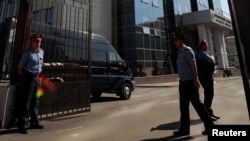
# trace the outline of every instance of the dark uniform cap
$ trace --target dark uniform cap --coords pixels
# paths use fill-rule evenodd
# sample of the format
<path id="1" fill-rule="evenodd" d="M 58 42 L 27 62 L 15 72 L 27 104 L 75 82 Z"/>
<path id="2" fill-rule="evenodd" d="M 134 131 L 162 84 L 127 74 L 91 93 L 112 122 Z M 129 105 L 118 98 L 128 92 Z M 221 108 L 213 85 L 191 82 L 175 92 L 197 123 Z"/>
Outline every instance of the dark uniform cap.
<path id="1" fill-rule="evenodd" d="M 43 37 L 43 34 L 35 34 L 31 36 L 30 39 L 31 40 L 36 39 L 40 39 L 40 41 Z"/>
<path id="2" fill-rule="evenodd" d="M 174 40 L 179 39 L 184 41 L 186 39 L 185 35 L 181 34 L 182 33 L 175 32 L 174 34 L 173 32 Z"/>

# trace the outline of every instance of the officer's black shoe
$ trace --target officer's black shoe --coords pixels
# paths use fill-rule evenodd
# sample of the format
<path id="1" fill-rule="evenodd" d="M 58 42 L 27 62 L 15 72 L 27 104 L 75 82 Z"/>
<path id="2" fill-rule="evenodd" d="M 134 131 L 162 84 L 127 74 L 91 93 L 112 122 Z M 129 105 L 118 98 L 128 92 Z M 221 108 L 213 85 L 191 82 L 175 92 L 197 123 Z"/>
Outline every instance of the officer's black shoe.
<path id="1" fill-rule="evenodd" d="M 215 117 L 211 116 L 211 120 L 213 121 L 217 121 L 219 119 L 217 118 L 213 118 Z"/>
<path id="2" fill-rule="evenodd" d="M 213 115 L 211 115 L 211 118 L 218 119 L 220 119 L 220 117 Z"/>
<path id="3" fill-rule="evenodd" d="M 188 130 L 177 130 L 179 131 L 174 131 L 173 135 L 174 134 L 176 136 L 183 136 L 191 134 L 190 133 L 190 131 Z"/>
<path id="4" fill-rule="evenodd" d="M 43 129 L 44 127 L 42 125 L 38 124 L 30 124 L 30 129 Z"/>
<path id="5" fill-rule="evenodd" d="M 28 133 L 25 127 L 23 125 L 22 127 L 18 127 L 18 133 L 25 134 L 27 134 Z"/>
<path id="6" fill-rule="evenodd" d="M 208 130 L 205 130 L 201 133 L 204 135 L 208 135 Z"/>

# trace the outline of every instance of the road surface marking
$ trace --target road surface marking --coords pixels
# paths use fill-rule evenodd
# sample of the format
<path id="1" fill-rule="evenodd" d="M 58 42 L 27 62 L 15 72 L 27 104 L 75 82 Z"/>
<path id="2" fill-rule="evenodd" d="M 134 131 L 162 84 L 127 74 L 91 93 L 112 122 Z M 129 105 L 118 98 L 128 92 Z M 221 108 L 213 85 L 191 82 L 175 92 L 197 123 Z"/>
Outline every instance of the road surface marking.
<path id="1" fill-rule="evenodd" d="M 68 132 L 79 129 L 83 128 L 81 127 L 83 126 L 78 126 L 80 127 L 71 128 L 63 130 L 57 131 L 57 133 L 61 133 Z"/>

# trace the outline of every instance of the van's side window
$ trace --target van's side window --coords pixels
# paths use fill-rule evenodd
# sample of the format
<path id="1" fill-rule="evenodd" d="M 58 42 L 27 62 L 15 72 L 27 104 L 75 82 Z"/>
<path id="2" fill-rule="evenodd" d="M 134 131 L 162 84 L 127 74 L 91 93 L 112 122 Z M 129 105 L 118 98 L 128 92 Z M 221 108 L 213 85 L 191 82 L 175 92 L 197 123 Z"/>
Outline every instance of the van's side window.
<path id="1" fill-rule="evenodd" d="M 105 51 L 97 50 L 92 50 L 92 66 L 106 67 L 107 65 L 107 56 Z"/>
<path id="2" fill-rule="evenodd" d="M 116 63 L 117 61 L 117 56 L 115 52 L 111 51 L 109 51 L 109 59 L 110 63 Z"/>

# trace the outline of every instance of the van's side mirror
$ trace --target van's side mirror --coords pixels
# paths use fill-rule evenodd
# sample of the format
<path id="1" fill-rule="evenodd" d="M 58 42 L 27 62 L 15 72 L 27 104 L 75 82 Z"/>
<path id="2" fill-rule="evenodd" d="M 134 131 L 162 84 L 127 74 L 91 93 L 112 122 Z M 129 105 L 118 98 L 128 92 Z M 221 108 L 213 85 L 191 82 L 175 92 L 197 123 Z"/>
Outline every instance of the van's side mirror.
<path id="1" fill-rule="evenodd" d="M 121 68 L 122 64 L 121 62 L 113 61 L 115 62 L 111 62 L 110 65 L 111 67 L 120 68 Z"/>
<path id="2" fill-rule="evenodd" d="M 123 64 L 124 64 L 124 70 L 128 70 L 129 68 L 129 66 L 127 62 L 125 60 Z"/>
<path id="3" fill-rule="evenodd" d="M 118 64 L 119 68 L 123 70 L 127 70 L 128 66 L 127 65 L 124 61 L 119 61 Z"/>
<path id="4" fill-rule="evenodd" d="M 117 61 L 119 62 L 114 62 L 110 63 L 111 68 L 112 67 L 115 67 L 120 69 L 123 70 L 127 70 L 128 68 L 128 63 L 124 61 Z"/>

